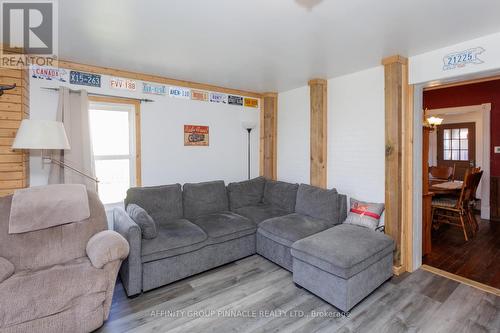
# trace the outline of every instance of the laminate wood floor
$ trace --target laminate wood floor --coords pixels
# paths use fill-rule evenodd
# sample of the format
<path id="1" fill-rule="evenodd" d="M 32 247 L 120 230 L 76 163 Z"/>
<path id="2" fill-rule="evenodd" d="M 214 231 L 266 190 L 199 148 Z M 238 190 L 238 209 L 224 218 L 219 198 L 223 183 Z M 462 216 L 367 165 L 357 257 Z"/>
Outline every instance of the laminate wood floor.
<path id="1" fill-rule="evenodd" d="M 423 263 L 466 278 L 500 289 L 500 221 L 495 221 L 481 220 L 477 217 L 479 221 L 479 230 L 477 234 L 467 242 L 464 240 L 463 231 L 459 228 L 447 225 L 443 225 L 437 230 L 433 230 L 432 235 L 432 252 L 423 258 Z"/>
<path id="2" fill-rule="evenodd" d="M 500 332 L 500 297 L 476 289 L 422 270 L 390 279 L 359 304 L 347 315 L 341 315 L 337 309 L 305 290 L 295 287 L 291 273 L 259 256 L 255 255 L 221 267 L 145 293 L 135 298 L 127 298 L 121 284 L 117 284 L 112 305 L 110 318 L 98 332 L 281 332 L 494 332 Z"/>

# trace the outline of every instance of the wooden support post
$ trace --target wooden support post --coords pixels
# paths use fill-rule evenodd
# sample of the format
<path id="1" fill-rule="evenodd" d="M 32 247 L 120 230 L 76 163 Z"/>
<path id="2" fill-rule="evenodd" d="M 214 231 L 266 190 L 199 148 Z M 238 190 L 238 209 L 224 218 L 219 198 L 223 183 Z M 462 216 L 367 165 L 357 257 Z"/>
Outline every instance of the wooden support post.
<path id="1" fill-rule="evenodd" d="M 310 185 L 326 188 L 327 186 L 327 81 L 323 79 L 313 79 L 309 81 L 310 93 Z"/>
<path id="2" fill-rule="evenodd" d="M 404 170 L 405 162 L 403 156 L 405 119 L 408 115 L 408 93 L 409 89 L 408 82 L 408 63 L 406 58 L 397 55 L 384 59 L 382 62 L 385 68 L 385 207 L 385 227 L 386 233 L 392 237 L 396 244 L 394 255 L 394 270 L 397 272 L 405 270 L 403 259 L 405 255 L 402 248 L 403 230 L 403 218 L 408 215 L 403 212 L 404 195 L 405 191 L 404 182 L 406 173 Z"/>
<path id="3" fill-rule="evenodd" d="M 270 179 L 277 180 L 277 97 L 278 97 L 277 93 L 266 93 L 262 95 L 261 102 L 260 140 L 260 175 Z"/>
<path id="4" fill-rule="evenodd" d="M 9 85 L 16 84 L 16 88 L 11 90 L 6 90 L 0 98 L 0 196 L 8 195 L 12 193 L 17 189 L 29 186 L 29 154 L 23 151 L 17 151 L 10 149 L 22 119 L 29 118 L 29 74 L 27 69 L 0 68 L 0 85 Z M 21 50 L 10 49 L 9 51 L 3 50 L 4 54 L 13 53 L 21 53 Z"/>

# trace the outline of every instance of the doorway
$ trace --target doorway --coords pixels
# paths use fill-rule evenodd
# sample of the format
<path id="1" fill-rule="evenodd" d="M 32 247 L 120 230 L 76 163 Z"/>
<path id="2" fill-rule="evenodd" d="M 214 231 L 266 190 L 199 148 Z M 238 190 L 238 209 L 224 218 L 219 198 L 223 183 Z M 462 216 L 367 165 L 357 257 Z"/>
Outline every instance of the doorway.
<path id="1" fill-rule="evenodd" d="M 421 152 L 422 168 L 420 175 L 422 181 L 421 206 L 423 252 L 423 264 L 492 288 L 500 289 L 500 250 L 497 245 L 500 234 L 500 222 L 493 221 L 496 215 L 495 208 L 498 204 L 498 198 L 491 187 L 496 176 L 496 161 L 498 157 L 494 153 L 497 129 L 500 112 L 500 82 L 498 78 L 479 82 L 462 82 L 447 86 L 416 90 L 420 96 L 415 96 L 426 111 L 419 124 L 422 135 L 422 146 L 427 152 Z M 482 178 L 474 196 L 479 204 L 469 208 L 478 224 L 477 231 L 470 230 L 470 239 L 464 239 L 463 230 L 454 226 L 439 224 L 429 211 L 437 205 L 438 197 L 444 194 L 434 190 L 428 166 L 453 170 L 450 179 L 444 179 L 447 183 L 464 181 L 465 172 L 473 167 L 479 167 L 483 170 Z M 430 115 L 442 118 L 443 123 L 429 131 L 422 131 L 422 122 Z M 463 186 L 459 186 L 455 193 L 449 192 L 444 193 L 446 198 L 458 201 Z M 430 239 L 431 246 L 426 249 L 424 244 Z M 415 107 L 416 115 L 419 109 Z"/>

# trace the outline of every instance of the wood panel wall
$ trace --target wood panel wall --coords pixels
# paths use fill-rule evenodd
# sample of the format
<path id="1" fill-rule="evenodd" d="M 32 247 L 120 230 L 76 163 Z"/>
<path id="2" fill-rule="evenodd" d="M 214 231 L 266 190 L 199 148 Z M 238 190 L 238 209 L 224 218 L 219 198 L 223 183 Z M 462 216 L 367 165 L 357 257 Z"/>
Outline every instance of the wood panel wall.
<path id="1" fill-rule="evenodd" d="M 313 79 L 309 81 L 310 93 L 310 185 L 326 188 L 327 186 L 327 81 L 323 79 Z"/>
<path id="2" fill-rule="evenodd" d="M 0 67 L 0 84 L 5 85 L 11 85 L 15 83 L 18 86 L 12 90 L 4 91 L 4 93 L 0 98 L 0 196 L 4 196 L 12 193 L 17 189 L 29 186 L 29 154 L 22 151 L 15 151 L 10 149 L 22 119 L 29 118 L 29 74 L 28 69 L 9 69 Z M 20 53 L 22 52 L 13 50 L 8 51 L 4 50 L 3 53 Z"/>
<path id="3" fill-rule="evenodd" d="M 260 139 L 260 175 L 270 179 L 277 180 L 277 102 L 278 93 L 264 93 L 261 99 Z"/>
<path id="4" fill-rule="evenodd" d="M 398 55 L 383 59 L 382 63 L 385 69 L 385 186 L 385 227 L 386 233 L 392 237 L 396 244 L 394 255 L 394 264 L 396 272 L 405 270 L 402 260 L 405 254 L 402 255 L 403 223 L 403 217 L 408 214 L 403 214 L 404 182 L 404 169 L 405 163 L 403 157 L 403 146 L 405 113 L 408 114 L 408 94 L 409 90 L 408 81 L 408 72 L 407 59 Z"/>

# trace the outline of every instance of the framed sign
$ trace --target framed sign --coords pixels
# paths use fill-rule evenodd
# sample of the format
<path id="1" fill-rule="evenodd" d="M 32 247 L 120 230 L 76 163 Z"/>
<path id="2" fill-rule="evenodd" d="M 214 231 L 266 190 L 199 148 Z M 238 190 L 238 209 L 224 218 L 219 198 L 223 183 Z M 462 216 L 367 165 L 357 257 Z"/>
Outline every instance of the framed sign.
<path id="1" fill-rule="evenodd" d="M 208 101 L 208 92 L 204 91 L 196 90 L 192 90 L 191 93 L 191 99 L 194 100 L 204 101 Z"/>
<path id="2" fill-rule="evenodd" d="M 86 73 L 77 71 L 70 71 L 70 83 L 72 84 L 89 86 L 94 87 L 101 87 L 101 75 L 97 74 Z"/>
<path id="3" fill-rule="evenodd" d="M 209 126 L 189 125 L 184 125 L 184 146 L 209 146 Z"/>
<path id="4" fill-rule="evenodd" d="M 36 66 L 32 66 L 31 69 L 33 78 L 41 79 L 52 80 L 63 82 L 67 82 L 67 74 L 68 74 L 66 70 L 59 68 L 55 68 Z"/>
<path id="5" fill-rule="evenodd" d="M 159 85 L 143 82 L 143 93 L 147 94 L 162 95 L 166 95 L 167 91 L 166 86 L 164 85 Z"/>
<path id="6" fill-rule="evenodd" d="M 136 81 L 134 80 L 118 78 L 119 77 L 111 77 L 110 80 L 110 88 L 115 89 L 125 90 L 132 91 L 136 91 Z"/>
<path id="7" fill-rule="evenodd" d="M 180 87 L 170 87 L 169 90 L 169 95 L 170 97 L 186 99 L 190 99 L 191 97 L 191 93 L 190 89 L 188 89 Z"/>
<path id="8" fill-rule="evenodd" d="M 479 55 L 486 51 L 481 47 L 476 47 L 474 48 L 458 52 L 451 53 L 443 57 L 443 70 L 451 70 L 456 68 L 460 68 L 464 67 L 469 64 L 481 64 L 485 62 L 479 58 Z"/>
<path id="9" fill-rule="evenodd" d="M 242 106 L 243 104 L 243 97 L 240 96 L 228 95 L 228 104 L 233 105 L 237 105 Z"/>
<path id="10" fill-rule="evenodd" d="M 219 93 L 213 92 L 212 91 L 209 95 L 209 101 L 213 103 L 220 103 L 227 104 L 228 95 Z"/>
<path id="11" fill-rule="evenodd" d="M 246 107 L 250 107 L 257 108 L 258 106 L 258 99 L 250 98 L 244 98 L 244 106 Z"/>

